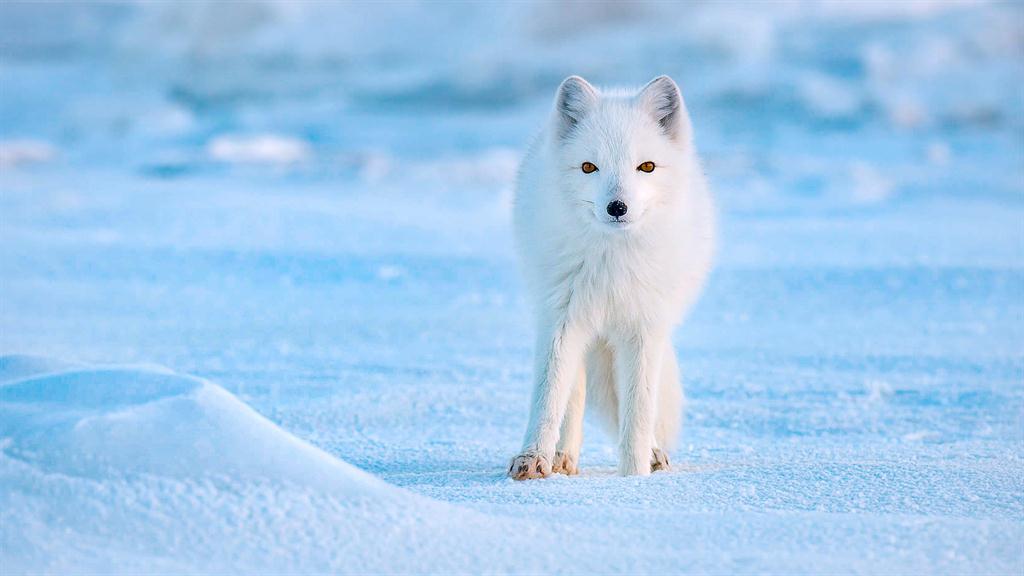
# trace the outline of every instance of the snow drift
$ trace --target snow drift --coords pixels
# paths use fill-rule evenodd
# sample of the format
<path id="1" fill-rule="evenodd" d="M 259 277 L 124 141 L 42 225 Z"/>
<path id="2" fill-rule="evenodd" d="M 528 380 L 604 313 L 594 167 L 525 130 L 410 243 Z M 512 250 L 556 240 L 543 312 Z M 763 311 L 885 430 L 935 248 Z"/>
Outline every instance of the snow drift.
<path id="1" fill-rule="evenodd" d="M 285 432 L 219 386 L 205 380 L 149 366 L 87 367 L 22 356 L 0 357 L 0 508 L 3 512 L 0 542 L 4 572 L 202 572 L 263 570 L 345 572 L 465 569 L 475 565 L 460 542 L 485 540 L 491 551 L 515 543 L 502 537 L 497 524 L 489 518 L 416 496 L 388 485 Z M 528 535 L 529 526 L 516 529 Z"/>
<path id="2" fill-rule="evenodd" d="M 114 476 L 147 474 L 180 479 L 195 479 L 217 475 L 290 482 L 353 497 L 384 493 L 384 483 L 282 431 L 222 388 L 202 379 L 179 375 L 159 367 L 75 367 L 18 356 L 0 358 L 0 432 L 6 439 L 5 454 L 46 472 L 96 479 Z"/>

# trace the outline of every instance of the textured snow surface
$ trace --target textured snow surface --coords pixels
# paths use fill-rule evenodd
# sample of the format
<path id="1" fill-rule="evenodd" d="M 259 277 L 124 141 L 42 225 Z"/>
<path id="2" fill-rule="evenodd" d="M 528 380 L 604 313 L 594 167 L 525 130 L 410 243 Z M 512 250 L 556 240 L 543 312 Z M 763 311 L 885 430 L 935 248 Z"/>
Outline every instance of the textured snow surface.
<path id="1" fill-rule="evenodd" d="M 136 366 L 99 368 L 67 365 L 35 357 L 7 356 L 0 359 L 0 430 L 5 440 L 0 461 L 0 497 L 5 515 L 2 536 L 5 573 L 12 572 L 268 571 L 364 572 L 369 571 L 447 571 L 481 566 L 480 548 L 499 556 L 495 569 L 514 569 L 530 538 L 539 538 L 542 532 L 516 521 L 503 523 L 394 488 L 285 432 L 215 384 L 154 367 Z"/>
<path id="2" fill-rule="evenodd" d="M 1024 13 L 1018 5 L 971 2 L 711 4 L 375 4 L 240 2 L 53 5 L 3 2 L 0 13 L 0 573 L 369 572 L 874 573 L 1021 574 L 1024 568 Z M 557 82 L 573 72 L 599 83 L 639 84 L 666 72 L 682 85 L 721 214 L 720 254 L 705 295 L 675 338 L 689 403 L 673 471 L 641 479 L 616 477 L 614 444 L 588 423 L 580 476 L 514 484 L 503 476 L 526 424 L 533 336 L 510 241 L 509 198 L 519 153 L 547 114 Z"/>

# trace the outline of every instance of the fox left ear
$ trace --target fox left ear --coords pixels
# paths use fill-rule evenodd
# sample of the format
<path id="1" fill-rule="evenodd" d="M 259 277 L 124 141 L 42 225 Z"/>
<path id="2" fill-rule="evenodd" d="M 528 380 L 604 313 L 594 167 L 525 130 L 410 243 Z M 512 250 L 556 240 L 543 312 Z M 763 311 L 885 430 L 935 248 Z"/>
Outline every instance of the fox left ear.
<path id="1" fill-rule="evenodd" d="M 677 141 L 684 141 L 689 137 L 690 129 L 690 122 L 680 90 L 674 81 L 669 76 L 663 75 L 654 79 L 642 88 L 637 98 L 641 106 L 650 113 L 669 137 Z"/>

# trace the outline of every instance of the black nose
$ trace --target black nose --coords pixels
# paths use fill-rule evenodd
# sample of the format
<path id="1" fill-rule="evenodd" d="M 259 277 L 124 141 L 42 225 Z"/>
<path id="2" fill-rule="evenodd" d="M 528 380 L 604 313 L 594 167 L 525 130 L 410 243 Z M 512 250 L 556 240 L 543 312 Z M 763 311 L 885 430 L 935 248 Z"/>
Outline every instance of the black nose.
<path id="1" fill-rule="evenodd" d="M 626 214 L 627 210 L 627 205 L 620 200 L 612 200 L 607 206 L 607 210 L 608 214 L 616 218 L 618 218 Z"/>

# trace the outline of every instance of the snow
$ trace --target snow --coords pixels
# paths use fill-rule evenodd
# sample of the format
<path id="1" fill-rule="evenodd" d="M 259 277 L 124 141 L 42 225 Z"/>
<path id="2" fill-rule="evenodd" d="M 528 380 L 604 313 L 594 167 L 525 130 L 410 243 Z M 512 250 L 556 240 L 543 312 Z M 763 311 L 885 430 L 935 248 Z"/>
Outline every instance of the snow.
<path id="1" fill-rule="evenodd" d="M 5 412 L 3 431 L 11 456 L 45 471 L 56 471 L 88 478 L 148 474 L 182 479 L 211 474 L 247 477 L 268 477 L 323 486 L 338 492 L 344 485 L 331 482 L 334 477 L 347 478 L 355 488 L 366 490 L 379 484 L 366 474 L 345 465 L 285 433 L 219 387 L 199 379 L 179 376 L 163 369 L 129 367 L 62 369 L 35 358 L 14 356 L 0 358 L 0 362 L 11 374 L 0 374 Z"/>
<path id="2" fill-rule="evenodd" d="M 5 516 L 2 534 L 5 572 L 148 572 L 268 570 L 358 573 L 368 571 L 437 571 L 464 569 L 476 561 L 477 546 L 506 554 L 495 566 L 513 569 L 526 549 L 526 536 L 539 537 L 540 531 L 513 521 L 506 523 L 407 493 L 355 468 L 284 431 L 214 383 L 151 366 L 92 367 L 66 364 L 35 357 L 7 356 L 0 359 L 0 433 L 5 438 L 0 463 L 0 496 Z M 505 538 L 504 530 L 521 530 L 520 537 Z M 233 537 L 241 528 L 245 538 Z"/>
<path id="3" fill-rule="evenodd" d="M 958 573 L 1020 574 L 1024 567 L 1024 104 L 1021 98 L 1024 13 L 1014 4 L 789 2 L 769 11 L 752 4 L 599 4 L 583 10 L 553 3 L 495 5 L 194 2 L 90 5 L 0 4 L 0 434 L 0 572 L 275 572 Z M 599 83 L 639 84 L 666 72 L 682 84 L 721 213 L 721 249 L 708 290 L 675 339 L 690 404 L 673 471 L 641 479 L 616 477 L 614 444 L 588 423 L 580 476 L 515 484 L 502 476 L 526 425 L 532 339 L 509 231 L 509 203 L 518 155 L 547 113 L 554 86 L 572 72 Z"/>
<path id="4" fill-rule="evenodd" d="M 13 141 L 0 141 L 0 167 L 13 167 L 20 164 L 46 162 L 52 160 L 55 155 L 55 150 L 45 142 L 26 140 L 15 140 Z"/>
<path id="5" fill-rule="evenodd" d="M 310 153 L 308 145 L 301 140 L 268 134 L 247 137 L 235 135 L 221 136 L 216 138 L 207 145 L 208 154 L 214 160 L 231 163 L 277 163 L 288 164 L 302 161 L 308 158 Z"/>

